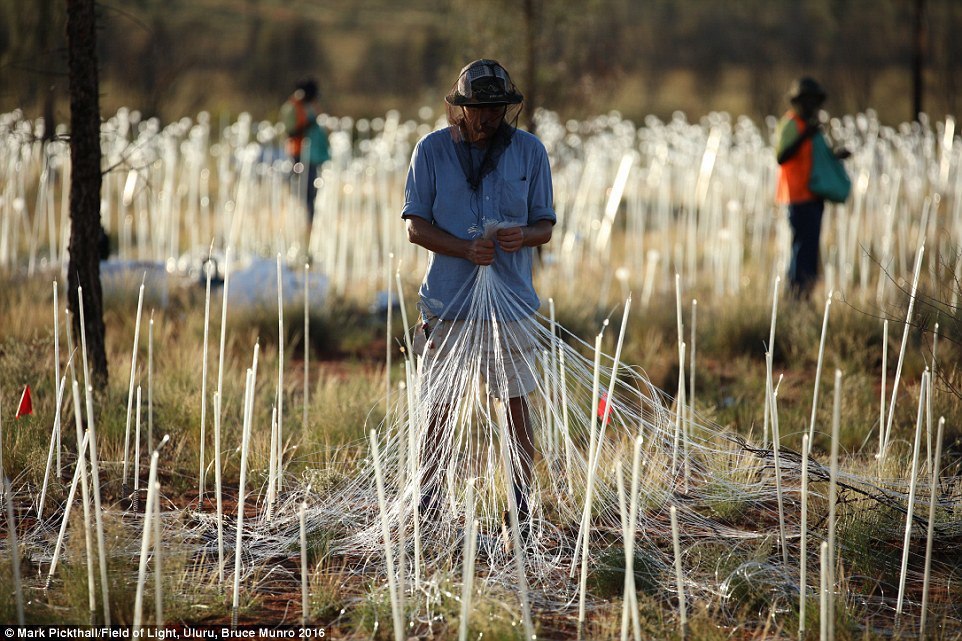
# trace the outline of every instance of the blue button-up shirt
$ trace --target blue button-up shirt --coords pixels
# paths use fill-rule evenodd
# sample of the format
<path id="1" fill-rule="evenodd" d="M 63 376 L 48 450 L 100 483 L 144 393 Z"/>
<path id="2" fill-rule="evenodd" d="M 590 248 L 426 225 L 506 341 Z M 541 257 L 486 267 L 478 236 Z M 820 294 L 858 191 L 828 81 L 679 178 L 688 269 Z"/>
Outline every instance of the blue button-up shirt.
<path id="1" fill-rule="evenodd" d="M 521 130 L 515 131 L 510 143 L 503 152 L 495 169 L 483 178 L 478 190 L 472 190 L 458 159 L 451 127 L 429 133 L 418 142 L 413 153 L 406 183 L 402 218 L 416 216 L 425 219 L 451 235 L 463 239 L 479 238 L 486 224 L 530 225 L 542 220 L 556 221 L 549 161 L 544 146 L 534 135 Z M 467 317 L 472 298 L 473 286 L 480 267 L 465 259 L 432 253 L 419 293 L 421 310 L 444 319 L 462 319 Z M 510 321 L 531 314 L 541 305 L 532 282 L 532 248 L 525 247 L 516 252 L 504 252 L 496 245 L 495 261 L 491 266 L 498 278 L 517 299 L 502 309 Z M 475 167 L 480 166 L 483 150 L 473 148 Z"/>

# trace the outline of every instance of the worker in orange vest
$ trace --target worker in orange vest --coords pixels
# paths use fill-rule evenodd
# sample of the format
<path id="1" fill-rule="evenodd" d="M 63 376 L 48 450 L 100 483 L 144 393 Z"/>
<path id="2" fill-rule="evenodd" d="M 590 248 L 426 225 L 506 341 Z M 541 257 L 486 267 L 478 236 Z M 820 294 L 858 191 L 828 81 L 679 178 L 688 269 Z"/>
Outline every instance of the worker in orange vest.
<path id="1" fill-rule="evenodd" d="M 318 167 L 331 158 L 327 130 L 318 123 L 316 105 L 319 94 L 319 87 L 315 79 L 307 79 L 297 83 L 295 91 L 281 108 L 281 118 L 287 133 L 287 151 L 294 164 L 294 173 L 301 176 L 306 183 L 306 203 L 309 227 L 313 222 L 316 196 Z"/>
<path id="2" fill-rule="evenodd" d="M 812 168 L 812 137 L 821 135 L 818 113 L 827 96 L 823 87 L 809 76 L 794 80 L 787 97 L 792 108 L 780 119 L 776 132 L 776 151 L 779 170 L 776 197 L 777 203 L 787 205 L 789 220 L 793 231 L 791 258 L 788 274 L 791 292 L 796 298 L 805 299 L 809 297 L 818 277 L 820 231 L 825 201 L 808 189 Z M 848 157 L 851 153 L 843 149 L 835 153 L 838 158 Z"/>

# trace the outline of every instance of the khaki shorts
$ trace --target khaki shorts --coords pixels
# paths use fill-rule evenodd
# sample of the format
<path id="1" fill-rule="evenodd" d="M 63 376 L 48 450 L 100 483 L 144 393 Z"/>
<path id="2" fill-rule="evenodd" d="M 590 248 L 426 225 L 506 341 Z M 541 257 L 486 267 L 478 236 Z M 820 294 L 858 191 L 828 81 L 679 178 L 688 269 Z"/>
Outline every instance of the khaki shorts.
<path id="1" fill-rule="evenodd" d="M 505 395 L 496 381 L 487 381 L 490 394 L 500 398 L 514 398 L 525 396 L 534 390 L 537 384 L 534 368 L 539 355 L 537 338 L 538 326 L 533 318 L 501 323 L 498 330 L 499 336 L 498 344 L 494 343 L 490 324 L 482 332 L 468 324 L 484 321 L 443 320 L 431 315 L 422 314 L 421 323 L 415 332 L 412 346 L 415 353 L 423 357 L 426 368 L 433 368 L 435 363 L 446 363 L 449 358 L 465 358 L 467 350 L 482 351 L 481 376 L 486 380 L 485 373 L 496 365 L 498 351 L 503 362 L 507 386 Z M 474 344 L 469 346 L 464 343 L 471 334 Z"/>

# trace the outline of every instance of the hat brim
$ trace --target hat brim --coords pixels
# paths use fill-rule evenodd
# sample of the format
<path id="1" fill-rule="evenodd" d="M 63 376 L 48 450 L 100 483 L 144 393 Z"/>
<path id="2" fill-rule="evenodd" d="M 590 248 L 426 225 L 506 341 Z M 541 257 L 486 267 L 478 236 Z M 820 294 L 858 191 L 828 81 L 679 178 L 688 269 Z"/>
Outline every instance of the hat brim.
<path id="1" fill-rule="evenodd" d="M 812 98 L 816 100 L 821 103 L 825 101 L 827 97 L 824 93 L 803 92 L 798 94 L 788 94 L 788 101 L 792 103 L 796 103 L 805 98 Z"/>
<path id="2" fill-rule="evenodd" d="M 480 100 L 476 98 L 470 98 L 454 93 L 445 96 L 445 101 L 449 104 L 455 106 L 505 106 L 519 104 L 523 101 L 523 96 L 519 94 L 509 95 L 502 98 L 491 100 Z"/>

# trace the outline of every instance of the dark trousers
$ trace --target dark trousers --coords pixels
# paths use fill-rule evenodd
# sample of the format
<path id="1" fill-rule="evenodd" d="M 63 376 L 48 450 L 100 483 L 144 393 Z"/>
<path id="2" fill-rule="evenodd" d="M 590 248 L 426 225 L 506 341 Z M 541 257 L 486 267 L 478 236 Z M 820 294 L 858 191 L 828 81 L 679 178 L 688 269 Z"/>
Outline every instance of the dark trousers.
<path id="1" fill-rule="evenodd" d="M 308 162 L 308 169 L 306 177 L 307 181 L 307 188 L 306 192 L 307 202 L 307 210 L 308 222 L 312 224 L 314 219 L 315 207 L 317 192 L 316 180 L 318 172 L 318 166 Z"/>
<path id="2" fill-rule="evenodd" d="M 308 163 L 306 172 L 301 173 L 300 179 L 306 181 L 306 210 L 309 225 L 313 223 L 315 208 L 315 202 L 317 194 L 317 188 L 315 184 L 318 172 L 318 166 L 314 164 Z M 297 172 L 297 166 L 301 164 L 299 158 L 293 156 L 292 161 L 295 166 L 295 175 Z"/>
<path id="3" fill-rule="evenodd" d="M 789 220 L 793 233 L 791 258 L 788 274 L 791 293 L 797 298 L 808 298 L 818 278 L 820 233 L 825 201 L 815 200 L 806 202 L 789 204 Z"/>

